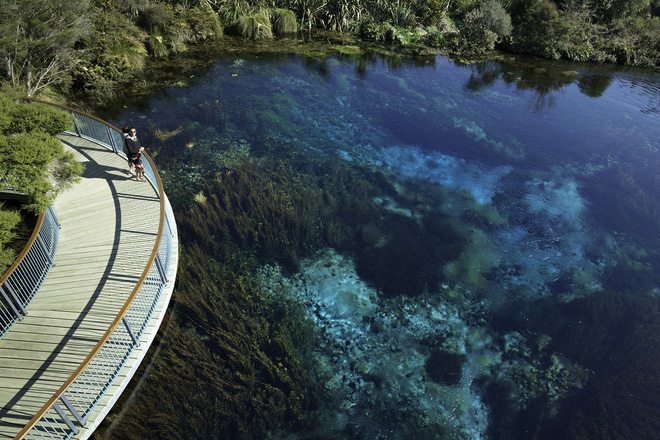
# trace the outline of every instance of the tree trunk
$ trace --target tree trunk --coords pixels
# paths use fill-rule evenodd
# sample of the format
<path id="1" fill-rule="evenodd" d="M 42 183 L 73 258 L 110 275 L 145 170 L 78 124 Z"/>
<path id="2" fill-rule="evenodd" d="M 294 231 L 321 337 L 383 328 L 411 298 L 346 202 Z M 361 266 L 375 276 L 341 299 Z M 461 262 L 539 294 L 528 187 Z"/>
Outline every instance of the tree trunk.
<path id="1" fill-rule="evenodd" d="M 11 82 L 12 86 L 16 87 L 16 82 L 15 78 L 13 65 L 13 61 L 11 56 L 6 55 L 5 58 L 7 74 L 8 75 Z"/>
<path id="2" fill-rule="evenodd" d="M 33 93 L 32 88 L 32 64 L 30 59 L 28 57 L 26 69 L 27 67 L 26 76 L 26 93 L 28 97 L 31 97 Z"/>

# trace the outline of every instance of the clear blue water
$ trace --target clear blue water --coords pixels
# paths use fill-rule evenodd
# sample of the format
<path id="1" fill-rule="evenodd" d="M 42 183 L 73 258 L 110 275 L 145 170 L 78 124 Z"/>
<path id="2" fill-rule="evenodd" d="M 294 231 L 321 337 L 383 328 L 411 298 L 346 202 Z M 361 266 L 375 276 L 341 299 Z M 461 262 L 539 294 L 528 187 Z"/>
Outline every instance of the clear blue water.
<path id="1" fill-rule="evenodd" d="M 300 274 L 283 273 L 275 264 L 262 268 L 264 292 L 301 300 L 328 342 L 317 349 L 318 362 L 327 374 L 326 390 L 336 397 L 325 410 L 320 430 L 344 438 L 545 438 L 562 435 L 579 438 L 657 438 L 660 431 L 653 419 L 660 414 L 660 400 L 647 390 L 660 384 L 654 363 L 660 359 L 658 306 L 660 250 L 660 76 L 655 72 L 554 64 L 530 59 L 504 59 L 464 65 L 440 56 L 415 62 L 375 56 L 360 60 L 325 57 L 235 54 L 221 57 L 212 69 L 152 98 L 146 107 L 132 110 L 130 101 L 116 124 L 136 124 L 146 144 L 159 151 L 156 158 L 175 207 L 189 203 L 205 178 L 226 170 L 228 155 L 259 156 L 251 149 L 268 137 L 286 141 L 301 154 L 320 155 L 386 174 L 395 191 L 375 196 L 372 203 L 394 220 L 392 230 L 380 230 L 372 243 L 371 259 L 406 239 L 405 220 L 428 234 L 428 244 L 440 236 L 428 226 L 434 217 L 448 220 L 466 242 L 450 261 L 427 261 L 437 253 L 413 254 L 426 239 L 381 263 L 421 259 L 424 264 L 404 272 L 405 280 L 394 286 L 374 283 L 359 256 L 326 247 L 301 262 Z M 158 131 L 178 131 L 166 141 L 158 140 Z"/>

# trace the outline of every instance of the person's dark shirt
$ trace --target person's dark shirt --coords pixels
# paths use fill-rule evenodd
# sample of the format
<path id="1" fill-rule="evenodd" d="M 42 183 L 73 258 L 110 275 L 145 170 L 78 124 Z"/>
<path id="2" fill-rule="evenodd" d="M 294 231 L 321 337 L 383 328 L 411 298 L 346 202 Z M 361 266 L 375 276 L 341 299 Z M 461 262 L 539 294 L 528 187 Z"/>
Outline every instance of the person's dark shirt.
<path id="1" fill-rule="evenodd" d="M 141 147 L 139 140 L 136 135 L 135 139 L 130 137 L 131 136 L 127 136 L 125 139 L 127 151 L 129 156 L 133 156 L 137 155 L 140 151 L 140 147 Z"/>

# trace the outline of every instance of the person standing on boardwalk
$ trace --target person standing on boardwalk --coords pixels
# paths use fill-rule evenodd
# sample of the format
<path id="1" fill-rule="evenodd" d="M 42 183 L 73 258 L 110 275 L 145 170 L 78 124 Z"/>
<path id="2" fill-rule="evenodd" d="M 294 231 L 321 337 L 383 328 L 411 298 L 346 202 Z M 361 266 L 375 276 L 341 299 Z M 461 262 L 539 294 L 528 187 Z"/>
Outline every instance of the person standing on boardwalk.
<path id="1" fill-rule="evenodd" d="M 135 165 L 139 163 L 141 166 L 141 153 L 144 152 L 144 148 L 142 147 L 138 138 L 137 137 L 137 132 L 135 128 L 131 127 L 125 135 L 125 141 L 126 153 L 128 157 L 129 165 L 129 174 L 135 172 Z M 138 176 L 139 181 L 141 176 Z"/>

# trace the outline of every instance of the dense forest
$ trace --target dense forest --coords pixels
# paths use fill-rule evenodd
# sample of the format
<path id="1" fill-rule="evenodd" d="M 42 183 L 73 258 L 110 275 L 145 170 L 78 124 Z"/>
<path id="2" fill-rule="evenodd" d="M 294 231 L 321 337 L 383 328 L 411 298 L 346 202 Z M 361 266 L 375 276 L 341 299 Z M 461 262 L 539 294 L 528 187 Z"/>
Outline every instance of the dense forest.
<path id="1" fill-rule="evenodd" d="M 28 97 L 50 91 L 50 97 L 82 93 L 102 98 L 133 79 L 151 57 L 161 57 L 183 51 L 190 45 L 231 35 L 254 39 L 309 35 L 321 30 L 354 35 L 364 40 L 383 42 L 409 48 L 430 47 L 453 53 L 481 53 L 496 49 L 557 59 L 604 62 L 656 67 L 660 65 L 660 0 L 453 0 L 128 0 L 5 0 L 0 11 L 0 48 L 3 58 L 0 68 L 5 81 L 24 90 Z"/>

